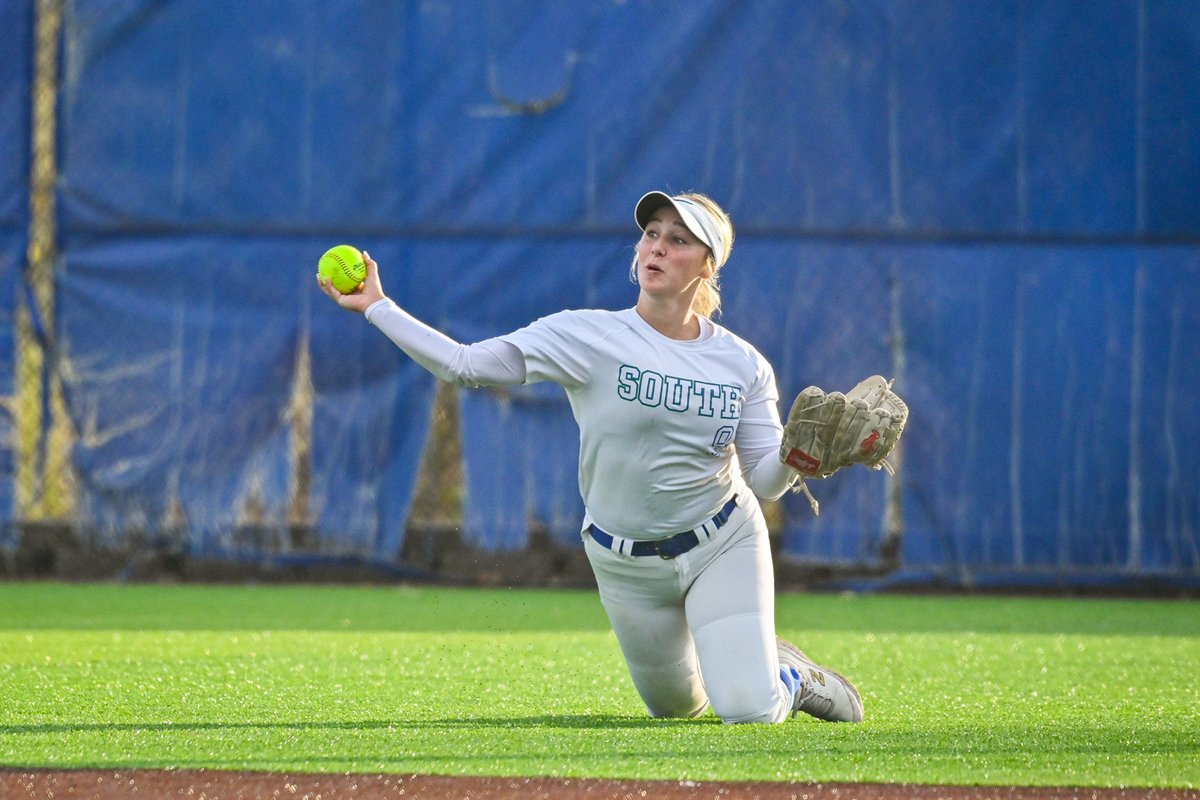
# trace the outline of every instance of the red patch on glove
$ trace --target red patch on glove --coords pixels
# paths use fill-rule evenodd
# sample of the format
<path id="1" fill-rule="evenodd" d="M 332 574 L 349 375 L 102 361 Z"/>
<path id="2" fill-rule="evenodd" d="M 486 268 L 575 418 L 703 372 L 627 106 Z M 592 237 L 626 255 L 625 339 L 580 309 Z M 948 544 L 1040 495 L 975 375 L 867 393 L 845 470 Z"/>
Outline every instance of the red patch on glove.
<path id="1" fill-rule="evenodd" d="M 807 453 L 797 448 L 793 448 L 788 454 L 785 463 L 803 474 L 810 475 L 815 475 L 820 467 L 820 461 Z"/>
<path id="2" fill-rule="evenodd" d="M 866 438 L 862 442 L 860 446 L 860 450 L 863 455 L 869 455 L 873 448 L 876 442 L 880 439 L 881 435 L 879 431 L 875 430 Z"/>

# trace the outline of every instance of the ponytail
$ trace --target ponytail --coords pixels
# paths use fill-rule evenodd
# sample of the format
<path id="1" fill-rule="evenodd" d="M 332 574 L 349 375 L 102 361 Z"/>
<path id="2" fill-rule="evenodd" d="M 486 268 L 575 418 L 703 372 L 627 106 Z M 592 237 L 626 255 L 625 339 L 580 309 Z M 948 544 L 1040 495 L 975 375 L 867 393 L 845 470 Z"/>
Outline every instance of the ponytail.
<path id="1" fill-rule="evenodd" d="M 708 263 L 713 275 L 702 281 L 694 297 L 691 310 L 700 316 L 710 319 L 720 314 L 721 308 L 721 300 L 718 273 L 718 269 L 715 265 L 715 260 L 711 254 L 708 257 Z"/>
<path id="2" fill-rule="evenodd" d="M 709 277 L 703 280 L 697 291 L 692 304 L 693 312 L 708 319 L 720 314 L 721 302 L 719 279 L 720 270 L 726 263 L 734 241 L 734 232 L 731 220 L 724 210 L 708 196 L 698 193 L 687 193 L 682 196 L 702 206 L 713 218 L 721 229 L 721 234 L 727 245 L 726 252 L 726 262 L 718 263 L 714 254 L 710 251 L 708 258 L 708 265 L 711 273 Z"/>

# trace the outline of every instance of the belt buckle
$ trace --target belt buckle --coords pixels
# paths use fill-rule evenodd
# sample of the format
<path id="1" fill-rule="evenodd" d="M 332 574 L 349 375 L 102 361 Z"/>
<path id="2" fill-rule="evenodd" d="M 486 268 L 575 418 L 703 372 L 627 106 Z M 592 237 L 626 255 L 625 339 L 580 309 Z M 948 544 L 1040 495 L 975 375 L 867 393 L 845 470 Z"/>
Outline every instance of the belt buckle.
<path id="1" fill-rule="evenodd" d="M 664 553 L 662 549 L 663 545 L 673 541 L 673 536 L 665 539 L 657 540 L 654 543 L 655 552 L 662 560 L 672 560 L 678 556 L 679 552 L 671 553 Z"/>

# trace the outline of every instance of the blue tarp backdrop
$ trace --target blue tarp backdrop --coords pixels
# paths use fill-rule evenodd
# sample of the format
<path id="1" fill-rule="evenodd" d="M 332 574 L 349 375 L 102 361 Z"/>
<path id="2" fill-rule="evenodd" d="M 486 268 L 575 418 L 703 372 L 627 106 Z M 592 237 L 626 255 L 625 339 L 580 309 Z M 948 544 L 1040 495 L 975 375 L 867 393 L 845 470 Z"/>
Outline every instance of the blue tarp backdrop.
<path id="1" fill-rule="evenodd" d="M 699 0 L 552 2 L 175 2 L 76 0 L 64 7 L 58 142 L 57 355 L 78 437 L 74 457 L 86 520 L 116 539 L 182 508 L 194 553 L 222 553 L 248 501 L 270 520 L 284 520 L 295 475 L 292 402 L 298 363 L 309 352 L 315 395 L 310 512 L 323 551 L 392 562 L 400 553 L 433 405 L 434 380 L 366 324 L 320 297 L 312 278 L 319 253 L 340 241 L 364 246 L 380 264 L 386 291 L 413 313 L 463 341 L 496 335 L 562 308 L 631 306 L 632 204 L 649 188 L 706 191 L 730 211 L 738 237 L 724 280 L 725 324 L 755 344 L 774 364 L 785 404 L 807 384 L 844 389 L 871 372 L 893 376 L 913 411 L 895 480 L 863 469 L 811 484 L 823 507 L 816 519 L 800 496 L 782 501 L 782 556 L 834 564 L 875 561 L 888 524 L 902 528 L 901 574 L 932 581 L 1159 579 L 1190 582 L 1200 574 L 1200 123 L 1200 17 L 1192 0 L 1053 2 L 922 0 Z M 466 541 L 491 550 L 524 547 L 532 521 L 569 546 L 578 543 L 577 436 L 563 393 L 552 385 L 462 395 Z M 29 53 L 0 61 L 0 277 L 0 323 L 11 317 L 26 226 Z M 12 390 L 10 324 L 0 336 L 0 392 Z M 0 20 L 25 31 L 34 23 L 23 4 L 4 4 Z"/>
<path id="2" fill-rule="evenodd" d="M 16 363 L 14 347 L 15 310 L 22 283 L 22 267 L 26 259 L 29 199 L 31 88 L 33 30 L 31 9 L 24 3 L 0 3 L 0 29 L 9 32 L 6 45 L 8 52 L 0 61 L 0 215 L 0 397 L 11 398 L 14 392 Z M 14 449 L 15 432 L 12 402 L 0 402 L 0 546 L 11 545 L 16 539 L 13 525 L 15 472 Z"/>

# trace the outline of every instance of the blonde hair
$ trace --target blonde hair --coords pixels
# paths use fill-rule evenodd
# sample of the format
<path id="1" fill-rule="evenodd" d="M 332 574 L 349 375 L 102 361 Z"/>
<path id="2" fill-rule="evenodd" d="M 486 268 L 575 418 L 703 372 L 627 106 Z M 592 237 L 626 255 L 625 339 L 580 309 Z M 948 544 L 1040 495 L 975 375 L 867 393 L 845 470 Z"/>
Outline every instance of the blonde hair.
<path id="1" fill-rule="evenodd" d="M 692 192 L 679 195 L 703 207 L 712 217 L 717 224 L 720 233 L 727 245 L 725 260 L 718 264 L 715 256 L 710 247 L 706 260 L 710 275 L 701 282 L 694 297 L 691 308 L 694 313 L 706 318 L 712 318 L 721 312 L 721 301 L 719 281 L 719 272 L 727 261 L 734 242 L 734 230 L 729 216 L 716 202 L 706 195 Z M 630 281 L 637 284 L 637 256 L 635 251 L 630 270 Z"/>
<path id="2" fill-rule="evenodd" d="M 707 262 L 711 275 L 702 281 L 693 300 L 692 309 L 696 314 L 710 319 L 721 312 L 721 301 L 719 281 L 719 272 L 727 261 L 734 242 L 734 230 L 728 214 L 713 200 L 704 194 L 696 193 L 686 193 L 681 196 L 701 205 L 716 221 L 722 236 L 727 244 L 726 253 L 726 261 L 718 264 L 715 255 L 710 251 L 707 257 Z"/>

